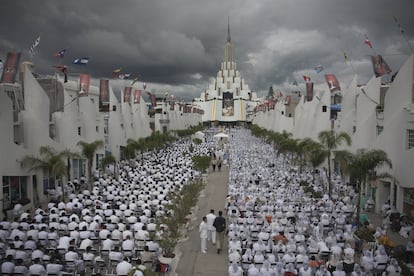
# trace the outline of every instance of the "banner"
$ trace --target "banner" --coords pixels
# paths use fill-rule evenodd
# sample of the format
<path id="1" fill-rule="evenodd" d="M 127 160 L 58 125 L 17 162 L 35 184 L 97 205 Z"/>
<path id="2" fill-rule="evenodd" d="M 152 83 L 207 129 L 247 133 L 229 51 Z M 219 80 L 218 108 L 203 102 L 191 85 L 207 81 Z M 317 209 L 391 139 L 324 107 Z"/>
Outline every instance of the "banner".
<path id="1" fill-rule="evenodd" d="M 142 90 L 136 89 L 134 93 L 134 102 L 132 103 L 137 104 L 139 104 L 140 103 L 141 91 Z"/>
<path id="2" fill-rule="evenodd" d="M 105 79 L 101 79 L 100 81 L 99 96 L 99 112 L 109 112 L 110 101 L 109 100 L 109 81 Z"/>
<path id="3" fill-rule="evenodd" d="M 309 82 L 307 83 L 306 84 L 306 97 L 307 101 L 312 101 L 313 99 L 313 94 L 314 84 L 313 82 Z"/>
<path id="4" fill-rule="evenodd" d="M 78 95 L 79 97 L 83 97 L 88 96 L 90 80 L 90 75 L 88 74 L 80 74 L 80 80 L 79 84 Z"/>
<path id="5" fill-rule="evenodd" d="M 131 91 L 132 87 L 125 87 L 124 90 L 123 98 L 123 102 L 130 103 L 131 93 Z"/>
<path id="6" fill-rule="evenodd" d="M 1 78 L 1 82 L 6 83 L 14 83 L 18 68 L 19 63 L 20 61 L 21 53 L 19 52 L 10 52 L 12 53 L 8 53 L 7 57 L 6 62 L 3 68 L 3 73 Z"/>
<path id="7" fill-rule="evenodd" d="M 222 116 L 234 116 L 234 106 L 233 93 L 229 92 L 225 92 L 223 93 L 222 110 Z"/>
<path id="8" fill-rule="evenodd" d="M 333 74 L 326 74 L 325 77 L 326 81 L 328 85 L 328 87 L 331 93 L 335 92 L 336 91 L 341 91 L 339 83 L 335 75 Z"/>
<path id="9" fill-rule="evenodd" d="M 374 72 L 376 77 L 379 77 L 392 72 L 392 71 L 381 55 L 374 55 L 376 56 L 371 56 L 372 63 Z"/>

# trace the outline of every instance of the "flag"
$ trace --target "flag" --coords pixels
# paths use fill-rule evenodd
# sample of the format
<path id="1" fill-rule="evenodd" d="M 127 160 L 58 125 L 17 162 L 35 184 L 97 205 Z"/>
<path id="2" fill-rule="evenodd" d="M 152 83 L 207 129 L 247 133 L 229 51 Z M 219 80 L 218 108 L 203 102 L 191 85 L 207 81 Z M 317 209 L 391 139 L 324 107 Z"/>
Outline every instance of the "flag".
<path id="1" fill-rule="evenodd" d="M 140 103 L 141 91 L 142 90 L 136 89 L 134 95 L 134 104 L 138 104 Z"/>
<path id="2" fill-rule="evenodd" d="M 115 77 L 121 72 L 122 68 L 115 68 L 112 72 L 112 76 Z"/>
<path id="3" fill-rule="evenodd" d="M 149 93 L 151 92 L 146 92 L 148 95 L 149 96 L 152 108 L 155 108 L 156 106 L 156 99 L 155 94 Z"/>
<path id="4" fill-rule="evenodd" d="M 123 98 L 123 102 L 130 103 L 130 99 L 132 87 L 125 87 L 124 90 Z"/>
<path id="5" fill-rule="evenodd" d="M 314 69 L 316 72 L 317 73 L 321 73 L 324 69 L 325 68 L 321 65 L 317 65 L 319 66 L 314 67 Z"/>
<path id="6" fill-rule="evenodd" d="M 292 84 L 292 85 L 297 86 L 298 86 L 298 84 L 297 80 L 294 80 Z"/>
<path id="7" fill-rule="evenodd" d="M 364 42 L 369 48 L 373 48 L 371 41 L 366 37 L 365 41 Z"/>
<path id="8" fill-rule="evenodd" d="M 343 53 L 345 61 L 348 61 L 348 56 L 346 52 Z"/>
<path id="9" fill-rule="evenodd" d="M 90 80 L 90 75 L 88 74 L 80 74 L 80 78 L 79 85 L 78 95 L 79 97 L 83 97 L 88 96 Z"/>
<path id="10" fill-rule="evenodd" d="M 394 15 L 393 18 L 397 25 L 401 33 L 404 34 L 405 32 L 405 31 L 402 27 L 398 20 Z"/>
<path id="11" fill-rule="evenodd" d="M 303 78 L 305 82 L 310 82 L 311 80 L 311 78 L 309 76 L 305 75 L 303 75 Z"/>
<path id="12" fill-rule="evenodd" d="M 99 112 L 109 112 L 110 103 L 109 98 L 109 80 L 105 79 L 101 79 L 100 81 L 99 96 Z"/>
<path id="13" fill-rule="evenodd" d="M 374 72 L 377 78 L 378 77 L 383 76 L 383 75 L 391 73 L 392 71 L 381 55 L 374 55 L 376 56 L 371 56 L 372 63 Z"/>
<path id="14" fill-rule="evenodd" d="M 40 44 L 40 35 L 34 42 L 31 47 L 30 50 L 30 54 L 32 54 L 37 46 Z"/>
<path id="15" fill-rule="evenodd" d="M 119 74 L 118 77 L 119 78 L 123 80 L 129 79 L 130 78 L 132 74 L 131 73 L 127 73 L 125 74 Z"/>
<path id="16" fill-rule="evenodd" d="M 328 87 L 331 93 L 336 91 L 340 91 L 341 89 L 338 81 L 335 75 L 333 74 L 326 74 L 325 77 L 326 81 L 328 85 Z"/>
<path id="17" fill-rule="evenodd" d="M 3 68 L 3 70 L 1 78 L 1 82 L 4 83 L 14 83 L 18 68 L 19 62 L 20 62 L 21 54 L 20 52 L 9 52 L 7 56 L 6 62 Z"/>
<path id="18" fill-rule="evenodd" d="M 55 57 L 58 58 L 64 58 L 65 52 L 66 54 L 66 49 L 61 49 L 63 50 L 60 50 L 55 53 Z"/>
<path id="19" fill-rule="evenodd" d="M 314 86 L 313 82 L 307 82 L 306 85 L 306 97 L 307 101 L 312 101 L 313 99 L 313 92 Z"/>
<path id="20" fill-rule="evenodd" d="M 80 65 L 84 65 L 88 64 L 89 60 L 89 58 L 78 58 L 74 60 L 73 63 L 73 64 Z"/>
<path id="21" fill-rule="evenodd" d="M 165 92 L 164 93 L 164 97 L 167 97 L 169 94 L 169 92 L 167 91 Z"/>
<path id="22" fill-rule="evenodd" d="M 138 80 L 138 77 L 137 77 L 135 78 L 134 78 L 131 84 L 132 87 Z"/>
<path id="23" fill-rule="evenodd" d="M 58 65 L 53 67 L 57 68 L 60 72 L 62 72 L 64 75 L 64 83 L 67 83 L 68 82 L 67 67 L 68 66 L 62 65 Z"/>

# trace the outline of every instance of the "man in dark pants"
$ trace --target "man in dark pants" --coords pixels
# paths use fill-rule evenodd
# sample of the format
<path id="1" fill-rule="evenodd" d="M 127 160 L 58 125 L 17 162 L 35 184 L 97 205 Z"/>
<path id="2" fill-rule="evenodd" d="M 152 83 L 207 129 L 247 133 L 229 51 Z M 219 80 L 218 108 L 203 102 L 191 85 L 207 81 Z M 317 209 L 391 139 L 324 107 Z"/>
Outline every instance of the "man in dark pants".
<path id="1" fill-rule="evenodd" d="M 213 223 L 213 225 L 216 229 L 217 234 L 216 243 L 217 249 L 217 253 L 220 254 L 221 249 L 222 251 L 222 247 L 224 244 L 224 238 L 226 227 L 226 221 L 224 217 L 222 216 L 223 212 L 220 210 L 217 217 L 215 219 Z"/>

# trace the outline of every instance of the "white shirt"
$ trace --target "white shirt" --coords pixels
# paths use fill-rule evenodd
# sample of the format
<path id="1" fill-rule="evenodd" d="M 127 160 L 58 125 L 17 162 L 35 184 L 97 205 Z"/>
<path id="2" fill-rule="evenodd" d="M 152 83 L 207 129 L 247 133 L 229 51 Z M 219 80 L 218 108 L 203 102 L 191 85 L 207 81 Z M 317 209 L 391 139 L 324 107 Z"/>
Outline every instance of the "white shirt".
<path id="1" fill-rule="evenodd" d="M 208 236 L 207 223 L 203 221 L 202 220 L 199 226 L 200 239 L 201 238 L 207 238 Z"/>
<path id="2" fill-rule="evenodd" d="M 128 275 L 129 271 L 132 269 L 132 265 L 124 260 L 117 265 L 116 270 L 117 275 Z"/>
<path id="3" fill-rule="evenodd" d="M 214 228 L 213 224 L 216 217 L 213 213 L 210 213 L 206 215 L 207 221 L 207 229 L 210 230 L 215 230 L 215 226 Z"/>

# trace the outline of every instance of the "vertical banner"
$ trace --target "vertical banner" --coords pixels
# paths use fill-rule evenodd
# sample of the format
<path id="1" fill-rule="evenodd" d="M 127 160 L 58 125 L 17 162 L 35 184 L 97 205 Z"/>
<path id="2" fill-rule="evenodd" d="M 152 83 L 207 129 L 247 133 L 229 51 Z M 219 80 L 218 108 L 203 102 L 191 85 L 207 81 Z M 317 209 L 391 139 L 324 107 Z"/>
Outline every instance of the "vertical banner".
<path id="1" fill-rule="evenodd" d="M 109 112 L 109 108 L 110 104 L 109 99 L 109 81 L 105 79 L 101 79 L 100 81 L 99 96 L 99 112 Z"/>
<path id="2" fill-rule="evenodd" d="M 374 72 L 376 77 L 379 77 L 392 72 L 392 71 L 381 55 L 374 55 L 376 56 L 371 56 L 372 63 Z"/>
<path id="3" fill-rule="evenodd" d="M 19 52 L 9 52 L 7 56 L 6 62 L 3 68 L 3 72 L 1 78 L 1 82 L 4 83 L 14 83 L 15 81 L 16 76 L 18 67 L 20 61 L 21 53 Z"/>
<path id="4" fill-rule="evenodd" d="M 335 75 L 333 74 L 326 74 L 325 77 L 328 87 L 331 93 L 335 92 L 336 91 L 340 91 L 341 89 L 338 81 Z"/>
<path id="5" fill-rule="evenodd" d="M 124 89 L 123 98 L 123 102 L 130 103 L 131 93 L 131 91 L 132 87 L 125 87 Z"/>
<path id="6" fill-rule="evenodd" d="M 306 84 L 306 97 L 307 101 L 312 101 L 313 99 L 313 92 L 314 86 L 313 82 L 309 82 L 307 83 Z"/>
<path id="7" fill-rule="evenodd" d="M 137 104 L 141 103 L 140 102 L 141 94 L 141 90 L 137 89 L 136 89 L 134 93 L 134 102 L 132 103 Z"/>
<path id="8" fill-rule="evenodd" d="M 88 74 L 80 74 L 80 79 L 79 83 L 78 96 L 81 97 L 88 96 L 90 81 L 90 75 Z"/>
<path id="9" fill-rule="evenodd" d="M 222 116 L 234 116 L 234 104 L 233 93 L 229 92 L 225 92 L 223 93 L 222 110 Z"/>

